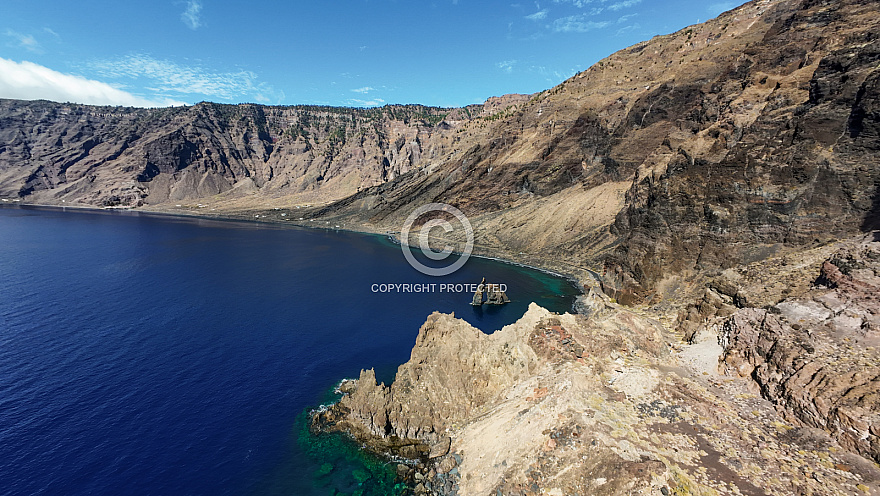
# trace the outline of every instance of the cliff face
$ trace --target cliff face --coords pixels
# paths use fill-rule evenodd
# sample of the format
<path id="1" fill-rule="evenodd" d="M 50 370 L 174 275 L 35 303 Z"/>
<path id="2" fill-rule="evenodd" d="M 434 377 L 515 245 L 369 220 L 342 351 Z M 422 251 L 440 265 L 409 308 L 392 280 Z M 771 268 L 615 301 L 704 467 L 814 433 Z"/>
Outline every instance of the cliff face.
<path id="1" fill-rule="evenodd" d="M 878 109 L 880 6 L 870 0 L 755 0 L 705 23 L 635 45 L 610 56 L 554 88 L 535 95 L 509 95 L 457 110 L 393 105 L 378 110 L 202 104 L 180 109 L 139 110 L 0 101 L 0 196 L 47 203 L 76 202 L 94 205 L 143 205 L 163 209 L 205 203 L 221 212 L 278 216 L 271 208 L 320 203 L 320 207 L 296 216 L 380 231 L 397 231 L 410 211 L 428 202 L 448 202 L 466 213 L 475 227 L 478 250 L 512 258 L 525 257 L 548 266 L 589 267 L 605 272 L 605 290 L 625 303 L 656 299 L 669 277 L 746 263 L 880 226 L 880 125 Z"/>
<path id="2" fill-rule="evenodd" d="M 877 393 L 880 388 L 880 230 L 865 235 L 724 270 L 702 286 L 702 296 L 681 311 L 676 322 L 644 305 L 636 311 L 617 305 L 599 291 L 590 291 L 579 303 L 579 315 L 554 315 L 533 304 L 519 321 L 488 336 L 450 315 L 432 314 L 421 328 L 409 361 L 400 367 L 392 385 L 378 384 L 372 370 L 363 370 L 358 380 L 344 382 L 342 400 L 313 417 L 316 430 L 343 430 L 373 449 L 413 459 L 412 468 L 398 472 L 420 494 L 456 495 L 511 494 L 874 494 L 880 492 L 880 405 Z"/>
<path id="3" fill-rule="evenodd" d="M 785 0 L 750 2 L 711 21 L 645 42 L 614 54 L 553 89 L 537 95 L 516 110 L 469 122 L 462 128 L 461 152 L 431 174 L 410 175 L 361 193 L 320 212 L 324 216 L 353 219 L 390 230 L 415 206 L 434 200 L 456 205 L 469 215 L 479 241 L 508 250 L 582 266 L 604 265 L 606 291 L 626 302 L 636 302 L 658 296 L 657 289 L 669 275 L 732 266 L 761 259 L 787 249 L 800 249 L 876 227 L 880 180 L 877 62 L 880 58 L 878 3 L 861 0 L 831 2 Z"/>
<path id="4" fill-rule="evenodd" d="M 193 107 L 160 109 L 133 109 L 0 100 L 0 196 L 34 202 L 116 206 L 154 206 L 177 202 L 208 201 L 228 209 L 337 199 L 396 177 L 450 152 L 452 131 L 473 112 L 483 111 L 480 105 L 470 109 L 449 110 L 416 106 L 391 106 L 380 109 L 346 109 L 323 107 L 273 107 L 201 103 Z"/>
<path id="5" fill-rule="evenodd" d="M 540 359 L 528 344 L 529 334 L 541 318 L 547 318 L 546 312 L 537 311 L 537 307 L 518 322 L 488 336 L 465 322 L 448 315 L 433 313 L 420 330 L 410 360 L 400 367 L 392 386 L 377 385 L 372 370 L 363 372 L 353 393 L 343 398 L 337 407 L 349 411 L 346 428 L 360 432 L 361 437 L 395 437 L 437 444 L 445 440 L 448 427 L 485 412 L 485 406 L 495 403 L 506 390 L 534 374 Z"/>
<path id="6" fill-rule="evenodd" d="M 642 285 L 660 280 L 668 270 L 713 267 L 724 268 L 762 258 L 784 246 L 804 247 L 876 227 L 880 120 L 877 112 L 880 42 L 876 38 L 877 4 L 868 2 L 803 2 L 773 5 L 774 15 L 763 15 L 743 38 L 751 38 L 742 48 L 741 55 L 719 66 L 717 73 L 676 90 L 690 95 L 680 102 L 679 123 L 693 136 L 667 140 L 657 151 L 660 158 L 644 164 L 628 193 L 627 208 L 618 216 L 614 228 L 626 241 L 610 260 L 630 269 Z"/>

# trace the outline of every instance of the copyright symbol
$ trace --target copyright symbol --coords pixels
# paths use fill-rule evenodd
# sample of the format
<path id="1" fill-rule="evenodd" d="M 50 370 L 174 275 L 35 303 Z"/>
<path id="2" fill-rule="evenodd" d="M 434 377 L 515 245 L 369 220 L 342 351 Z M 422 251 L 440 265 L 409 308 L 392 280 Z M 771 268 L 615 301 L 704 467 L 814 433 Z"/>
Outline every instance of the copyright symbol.
<path id="1" fill-rule="evenodd" d="M 474 235 L 472 226 L 466 216 L 459 210 L 451 205 L 440 203 L 430 203 L 416 209 L 407 217 L 401 230 L 401 246 L 404 256 L 412 267 L 426 275 L 433 276 L 443 276 L 453 273 L 464 265 L 469 257 L 473 248 Z M 445 212 L 454 216 L 464 229 L 467 237 L 465 248 L 458 259 L 454 262 L 444 267 L 428 267 L 415 259 L 408 242 L 411 228 L 417 219 L 429 212 Z M 454 229 L 448 220 L 436 218 L 422 224 L 419 234 L 419 247 L 424 255 L 431 260 L 438 261 L 444 260 L 452 254 L 453 246 L 446 245 L 442 251 L 433 251 L 429 245 L 430 231 L 436 227 L 442 227 L 445 232 L 450 234 Z"/>

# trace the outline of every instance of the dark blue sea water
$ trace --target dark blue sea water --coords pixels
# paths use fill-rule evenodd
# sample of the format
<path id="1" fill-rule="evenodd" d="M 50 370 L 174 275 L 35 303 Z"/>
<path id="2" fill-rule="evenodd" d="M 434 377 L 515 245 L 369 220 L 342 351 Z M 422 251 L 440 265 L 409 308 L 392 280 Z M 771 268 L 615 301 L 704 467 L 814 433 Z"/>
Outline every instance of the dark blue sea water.
<path id="1" fill-rule="evenodd" d="M 398 246 L 378 236 L 116 212 L 63 211 L 27 208 L 0 208 L 0 495 L 224 495 L 382 493 L 381 460 L 365 458 L 342 439 L 311 439 L 304 428 L 303 412 L 327 400 L 329 391 L 341 378 L 356 376 L 361 368 L 375 367 L 380 377 L 390 382 L 397 366 L 407 360 L 419 328 L 433 310 L 453 312 L 488 332 L 519 319 L 531 300 L 557 311 L 569 310 L 575 290 L 568 282 L 536 271 L 475 258 L 456 274 L 438 279 L 419 274 L 406 263 Z M 476 283 L 483 277 L 507 285 L 512 304 L 482 311 L 470 307 L 470 293 L 373 293 L 370 286 L 381 283 Z"/>

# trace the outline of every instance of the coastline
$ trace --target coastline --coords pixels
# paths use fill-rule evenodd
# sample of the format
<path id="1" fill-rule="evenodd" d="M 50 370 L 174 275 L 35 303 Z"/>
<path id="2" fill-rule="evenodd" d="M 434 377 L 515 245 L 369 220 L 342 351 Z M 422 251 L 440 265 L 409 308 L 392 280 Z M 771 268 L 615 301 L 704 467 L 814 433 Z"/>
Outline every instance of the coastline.
<path id="1" fill-rule="evenodd" d="M 241 222 L 246 224 L 331 231 L 341 231 L 389 238 L 396 244 L 400 244 L 399 231 L 372 229 L 367 225 L 357 224 L 355 228 L 348 225 L 344 227 L 316 225 L 310 222 L 288 218 L 282 219 L 269 217 L 270 213 L 289 213 L 290 208 L 280 209 L 268 209 L 234 212 L 213 213 L 202 211 L 179 211 L 160 208 L 152 209 L 140 207 L 100 207 L 88 205 L 65 205 L 16 202 L 12 205 L 0 204 L 0 207 L 32 208 L 58 210 L 72 209 L 77 211 L 108 212 L 132 212 L 141 215 L 154 215 L 164 217 L 214 220 L 224 222 Z M 534 270 L 566 280 L 576 288 L 582 297 L 586 295 L 590 288 L 597 288 L 600 283 L 600 275 L 592 269 L 575 265 L 564 261 L 558 260 L 553 263 L 531 254 L 521 254 L 530 261 L 525 263 L 514 254 L 503 249 L 498 249 L 504 254 L 489 253 L 489 247 L 475 244 L 470 256 Z M 571 313 L 577 313 L 577 303 L 571 309 Z M 441 237 L 431 236 L 431 239 L 443 241 Z M 572 268 L 577 270 L 565 270 L 559 266 Z M 322 221 L 328 223 L 332 221 Z"/>
<path id="2" fill-rule="evenodd" d="M 305 431 L 298 423 L 301 435 L 308 431 L 310 436 L 299 440 L 303 449 L 317 460 L 316 477 L 321 477 L 325 466 L 329 466 L 339 452 L 348 453 L 349 460 L 346 465 L 332 464 L 340 472 L 344 471 L 349 465 L 359 472 L 354 479 L 370 474 L 371 480 L 396 489 L 402 484 L 413 491 L 419 484 L 430 480 L 433 484 L 452 483 L 453 479 L 437 473 L 440 461 L 429 457 L 431 446 L 407 441 L 396 447 L 405 450 L 398 454 L 386 445 L 379 443 L 367 443 L 347 432 L 320 432 L 312 430 L 312 420 L 317 414 L 327 412 L 338 402 L 338 398 L 333 402 L 309 406 L 299 415 L 308 417 Z M 324 225 L 304 225 L 300 222 L 286 221 L 275 219 L 250 218 L 250 212 L 227 215 L 204 212 L 181 212 L 60 205 L 17 203 L 14 208 L 51 211 L 68 210 L 86 213 L 105 213 L 173 219 L 203 220 L 238 223 L 258 227 L 283 228 L 288 227 L 340 231 L 386 237 L 392 241 L 399 243 L 399 239 L 391 233 L 360 229 L 328 227 Z M 563 279 L 580 289 L 571 276 L 567 277 L 552 270 L 497 257 L 475 254 L 476 257 L 534 270 Z M 348 452 L 350 444 L 360 450 L 360 456 Z M 341 378 L 333 389 L 337 390 L 347 381 Z M 575 313 L 578 305 L 574 302 L 568 313 Z M 451 454 L 446 459 L 455 460 L 455 455 Z M 373 464 L 374 457 L 383 462 Z M 456 463 L 462 462 L 460 455 Z"/>
<path id="3" fill-rule="evenodd" d="M 690 339 L 655 314 L 619 305 L 598 292 L 588 292 L 573 313 L 555 314 L 534 304 L 520 320 L 488 335 L 451 314 L 432 313 L 420 329 L 409 360 L 398 367 L 394 380 L 385 386 L 372 370 L 362 370 L 359 379 L 335 382 L 344 398 L 305 407 L 309 432 L 347 435 L 308 437 L 306 448 L 328 453 L 343 445 L 380 456 L 375 472 L 352 463 L 314 462 L 314 477 L 325 477 L 332 471 L 362 483 L 368 478 L 414 495 L 537 494 L 569 488 L 616 494 L 666 490 L 664 494 L 699 494 L 721 488 L 737 486 L 742 494 L 761 494 L 764 486 L 774 493 L 786 493 L 792 487 L 761 466 L 781 467 L 792 474 L 791 484 L 804 488 L 830 487 L 846 493 L 877 488 L 880 474 L 869 460 L 871 450 L 847 431 L 823 430 L 793 410 L 781 410 L 788 393 L 756 396 L 755 385 L 774 384 L 779 374 L 773 368 L 766 374 L 751 374 L 768 354 L 750 347 L 766 338 L 779 357 L 794 354 L 814 361 L 843 385 L 851 384 L 835 367 L 842 363 L 853 373 L 867 363 L 878 363 L 872 347 L 863 352 L 842 342 L 816 340 L 807 350 L 810 332 L 825 333 L 824 327 L 785 328 L 784 315 L 822 301 L 853 299 L 854 309 L 867 312 L 876 292 L 867 291 L 833 265 L 838 260 L 875 260 L 877 237 L 853 240 L 837 259 L 824 252 L 823 274 L 833 285 L 769 309 L 733 306 L 734 302 L 708 290 L 698 309 L 707 319 Z M 175 212 L 129 209 L 137 215 L 229 222 L 258 227 L 306 227 L 382 236 L 396 242 L 392 232 L 352 228 L 352 223 L 296 222 L 241 213 Z M 871 423 L 870 414 L 851 409 L 821 417 L 820 422 Z M 814 264 L 788 259 L 778 262 L 812 281 Z M 748 295 L 750 280 L 765 290 L 762 276 L 745 271 L 735 290 Z M 809 395 L 796 401 L 838 401 L 837 393 L 807 388 Z M 557 271 L 477 253 L 477 257 L 560 275 Z M 68 206 L 23 204 L 18 208 L 54 210 Z M 119 210 L 77 206 L 76 211 Z M 765 274 L 776 265 L 763 263 L 759 274 Z M 749 455 L 727 459 L 726 450 Z M 769 315 L 783 315 L 770 318 L 776 327 L 763 328 Z M 354 443 L 332 444 L 334 439 L 354 439 Z M 831 459 L 830 466 L 815 465 L 820 459 Z M 838 358 L 844 349 L 850 350 L 843 363 Z M 751 453 L 759 435 L 761 450 Z M 766 363 L 783 363 L 778 357 Z"/>

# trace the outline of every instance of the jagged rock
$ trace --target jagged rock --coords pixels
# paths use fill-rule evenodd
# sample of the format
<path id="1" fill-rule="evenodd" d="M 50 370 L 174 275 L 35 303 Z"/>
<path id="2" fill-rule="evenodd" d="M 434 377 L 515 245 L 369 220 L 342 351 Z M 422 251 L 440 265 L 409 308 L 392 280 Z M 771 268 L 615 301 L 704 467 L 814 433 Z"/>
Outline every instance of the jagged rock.
<path id="1" fill-rule="evenodd" d="M 501 285 L 495 284 L 487 284 L 485 277 L 483 277 L 475 292 L 472 301 L 472 305 L 476 306 L 480 306 L 484 303 L 494 305 L 501 305 L 511 302 L 504 291 L 501 291 Z M 484 302 L 484 292 L 487 296 Z"/>
<path id="2" fill-rule="evenodd" d="M 487 287 L 487 299 L 486 303 L 492 305 L 502 305 L 510 302 L 509 298 L 504 291 L 501 291 L 499 286 L 495 284 L 489 284 Z"/>
<path id="3" fill-rule="evenodd" d="M 343 379 L 340 383 L 337 389 L 338 389 L 339 393 L 344 394 L 349 394 L 354 391 L 356 385 L 356 381 L 348 379 Z"/>
<path id="4" fill-rule="evenodd" d="M 486 286 L 485 276 L 477 287 L 472 300 L 472 306 L 481 306 L 483 303 L 483 298 Z"/>
<path id="5" fill-rule="evenodd" d="M 471 305 L 476 306 L 481 306 L 483 303 L 483 293 L 480 291 L 476 291 L 474 294 Z"/>
<path id="6" fill-rule="evenodd" d="M 391 387 L 376 383 L 373 371 L 363 371 L 354 389 L 336 405 L 314 417 L 316 423 L 347 431 L 368 446 L 383 453 L 402 454 L 388 444 L 397 443 L 417 451 L 426 468 L 412 476 L 423 494 L 655 494 L 664 486 L 672 494 L 725 494 L 851 493 L 860 483 L 870 491 L 879 488 L 880 472 L 869 462 L 842 449 L 834 438 L 785 422 L 764 400 L 744 401 L 745 380 L 709 382 L 678 367 L 665 342 L 672 337 L 657 322 L 594 296 L 597 307 L 591 316 L 555 315 L 533 304 L 519 322 L 488 335 L 451 316 L 433 313 L 420 330 L 410 360 L 401 366 Z M 845 393 L 834 417 L 838 430 L 871 431 L 869 406 L 849 403 L 852 393 Z M 781 318 L 781 314 L 759 309 L 742 309 L 730 316 L 729 321 L 746 322 L 747 310 Z M 838 393 L 821 394 L 831 402 L 844 386 L 825 381 Z M 771 368 L 758 365 L 760 377 L 775 377 Z M 754 334 L 728 333 L 727 338 L 737 342 Z M 771 339 L 758 335 L 757 346 L 770 346 Z M 775 352 L 760 348 L 772 362 Z M 791 402 L 809 395 L 791 395 Z M 838 437 L 849 449 L 851 440 Z M 721 392 L 710 384 L 732 389 Z"/>
<path id="7" fill-rule="evenodd" d="M 680 312 L 677 319 L 676 326 L 683 331 L 685 340 L 691 343 L 695 342 L 699 333 L 712 321 L 718 318 L 727 317 L 736 311 L 732 298 L 722 293 L 720 294 L 707 287 L 704 292 L 702 299 L 697 302 L 689 304 L 688 307 Z"/>
<path id="8" fill-rule="evenodd" d="M 537 357 L 527 343 L 518 339 L 524 328 L 548 312 L 533 305 L 521 321 L 491 335 L 487 335 L 463 321 L 435 312 L 420 329 L 410 361 L 401 366 L 392 385 L 377 384 L 373 370 L 362 370 L 355 392 L 344 396 L 332 410 L 344 413 L 343 427 L 352 431 L 357 438 L 396 438 L 433 444 L 442 441 L 441 435 L 449 425 L 461 421 L 478 411 L 516 381 L 527 376 L 535 366 Z"/>
<path id="9" fill-rule="evenodd" d="M 449 453 L 451 441 L 451 438 L 447 436 L 442 436 L 440 440 L 431 447 L 431 450 L 428 456 L 430 458 L 438 458 L 444 456 Z"/>
<path id="10" fill-rule="evenodd" d="M 455 458 L 451 456 L 444 458 L 438 465 L 436 469 L 438 473 L 443 474 L 448 473 L 454 469 L 457 465 Z"/>
<path id="11" fill-rule="evenodd" d="M 827 429 L 843 446 L 880 462 L 880 354 L 876 348 L 880 343 L 880 261 L 880 244 L 873 234 L 847 247 L 823 264 L 817 281 L 831 289 L 817 288 L 809 299 L 786 300 L 767 309 L 748 308 L 737 311 L 724 323 L 719 339 L 725 350 L 723 360 L 728 369 L 756 381 L 765 397 L 778 404 L 790 415 L 809 426 Z"/>

